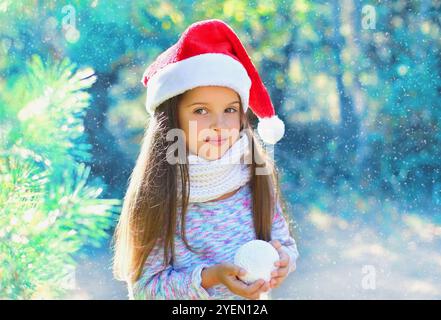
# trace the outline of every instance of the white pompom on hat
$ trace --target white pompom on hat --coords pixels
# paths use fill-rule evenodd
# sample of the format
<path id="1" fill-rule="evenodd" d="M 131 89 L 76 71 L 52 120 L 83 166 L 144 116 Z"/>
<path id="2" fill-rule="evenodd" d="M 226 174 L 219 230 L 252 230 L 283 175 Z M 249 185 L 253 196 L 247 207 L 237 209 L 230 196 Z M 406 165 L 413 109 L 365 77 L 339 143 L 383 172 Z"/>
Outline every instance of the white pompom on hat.
<path id="1" fill-rule="evenodd" d="M 210 19 L 196 22 L 190 25 L 182 34 L 177 42 L 158 56 L 154 62 L 148 66 L 143 75 L 142 82 L 147 89 L 146 108 L 149 113 L 153 114 L 156 108 L 163 102 L 172 97 L 199 86 L 224 86 L 235 90 L 240 96 L 244 112 L 250 107 L 259 120 L 257 129 L 259 135 L 264 142 L 270 144 L 275 144 L 284 136 L 285 128 L 283 121 L 277 116 L 269 94 L 247 52 L 237 35 L 229 25 L 218 19 Z"/>

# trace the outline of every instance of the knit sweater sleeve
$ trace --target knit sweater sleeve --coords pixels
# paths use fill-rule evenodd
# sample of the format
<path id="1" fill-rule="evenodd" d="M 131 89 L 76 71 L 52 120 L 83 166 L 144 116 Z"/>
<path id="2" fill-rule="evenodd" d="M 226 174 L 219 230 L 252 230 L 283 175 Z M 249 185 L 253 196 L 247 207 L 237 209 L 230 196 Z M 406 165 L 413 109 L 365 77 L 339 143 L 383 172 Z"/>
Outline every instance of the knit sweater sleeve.
<path id="1" fill-rule="evenodd" d="M 290 268 L 289 272 L 295 271 L 297 259 L 299 256 L 299 254 L 296 243 L 294 239 L 291 235 L 289 231 L 288 224 L 286 220 L 282 214 L 282 211 L 279 203 L 277 203 L 276 209 L 273 220 L 272 231 L 272 240 L 279 240 L 282 245 L 282 249 L 289 255 L 290 259 Z"/>
<path id="2" fill-rule="evenodd" d="M 213 295 L 212 288 L 207 290 L 201 285 L 202 281 L 201 274 L 204 267 L 208 267 L 208 265 L 202 263 L 180 269 L 176 269 L 171 265 L 164 265 L 163 260 L 163 247 L 157 244 L 149 255 L 144 266 L 143 271 L 141 276 L 132 287 L 132 298 L 138 300 L 170 300 L 177 299 L 190 300 L 209 299 Z"/>

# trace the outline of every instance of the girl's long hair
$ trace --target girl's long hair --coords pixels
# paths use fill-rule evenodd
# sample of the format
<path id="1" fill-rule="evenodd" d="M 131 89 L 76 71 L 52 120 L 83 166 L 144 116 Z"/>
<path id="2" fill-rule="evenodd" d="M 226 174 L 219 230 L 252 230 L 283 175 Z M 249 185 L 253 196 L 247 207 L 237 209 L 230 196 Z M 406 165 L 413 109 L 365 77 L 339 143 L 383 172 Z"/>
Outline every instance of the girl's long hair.
<path id="1" fill-rule="evenodd" d="M 113 266 L 113 272 L 116 279 L 124 281 L 131 285 L 140 278 L 147 258 L 159 239 L 164 249 L 164 265 L 172 264 L 175 259 L 174 244 L 174 237 L 179 219 L 181 223 L 180 227 L 182 240 L 190 251 L 196 252 L 188 243 L 185 232 L 185 219 L 188 203 L 189 180 L 187 164 L 170 164 L 167 160 L 167 149 L 174 141 L 167 141 L 167 132 L 172 129 L 180 128 L 178 118 L 178 105 L 182 94 L 171 98 L 160 105 L 150 119 L 145 131 L 140 152 L 134 169 L 129 179 L 129 184 L 123 203 L 122 211 L 112 240 L 114 249 Z M 247 114 L 243 113 L 241 104 L 241 128 L 250 136 L 252 159 L 250 163 L 252 199 L 253 221 L 256 239 L 270 241 L 275 202 L 278 198 L 284 216 L 292 234 L 292 227 L 290 218 L 286 212 L 287 204 L 281 194 L 278 171 L 274 164 L 255 135 L 250 124 L 254 116 L 248 107 Z M 178 201 L 177 177 L 177 170 L 181 170 L 181 179 L 182 201 Z M 257 168 L 266 166 L 270 174 L 255 174 Z"/>

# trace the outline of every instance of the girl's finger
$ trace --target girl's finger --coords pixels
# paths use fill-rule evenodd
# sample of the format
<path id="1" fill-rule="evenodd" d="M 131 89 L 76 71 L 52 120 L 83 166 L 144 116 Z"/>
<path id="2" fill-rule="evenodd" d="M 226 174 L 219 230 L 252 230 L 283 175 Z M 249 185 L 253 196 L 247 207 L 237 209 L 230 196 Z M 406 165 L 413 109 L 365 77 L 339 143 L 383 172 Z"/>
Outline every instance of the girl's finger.
<path id="1" fill-rule="evenodd" d="M 261 286 L 264 285 L 265 281 L 263 279 L 259 279 L 250 285 L 248 285 L 247 292 L 248 294 L 252 294 L 258 291 Z"/>
<path id="2" fill-rule="evenodd" d="M 268 280 L 261 288 L 262 292 L 267 292 L 270 288 L 270 283 Z"/>
<path id="3" fill-rule="evenodd" d="M 290 258 L 288 254 L 283 251 L 281 252 L 280 253 L 280 260 L 278 260 L 275 264 L 276 266 L 281 267 L 286 267 L 288 265 Z"/>
<path id="4" fill-rule="evenodd" d="M 270 289 L 270 285 L 269 280 L 268 282 L 264 282 L 258 289 L 257 287 L 257 290 L 252 293 L 254 294 L 258 294 L 259 296 L 261 292 L 265 292 L 269 290 Z"/>
<path id="5" fill-rule="evenodd" d="M 233 282 L 233 284 L 236 290 L 237 290 L 242 294 L 247 294 L 248 290 L 249 290 L 248 285 L 241 281 L 241 280 L 237 280 Z"/>
<path id="6" fill-rule="evenodd" d="M 274 270 L 276 271 L 271 272 L 271 279 L 285 278 L 288 274 L 289 268 L 281 268 L 278 270 Z"/>
<path id="7" fill-rule="evenodd" d="M 288 266 L 290 261 L 289 262 L 289 258 L 284 258 L 280 260 L 279 260 L 274 263 L 274 267 L 275 266 L 279 268 L 283 267 L 287 267 Z"/>
<path id="8" fill-rule="evenodd" d="M 249 297 L 251 298 L 249 299 L 255 300 L 259 300 L 260 298 L 260 294 L 261 293 L 257 292 L 255 293 Z"/>
<path id="9" fill-rule="evenodd" d="M 280 268 L 284 267 L 283 268 L 288 266 L 289 262 L 289 258 L 284 258 L 280 260 L 279 261 L 279 266 Z"/>
<path id="10" fill-rule="evenodd" d="M 273 278 L 285 277 L 287 276 L 289 272 L 289 268 L 285 267 L 286 268 L 281 268 L 277 270 L 277 274 L 274 276 L 271 277 Z"/>
<path id="11" fill-rule="evenodd" d="M 253 297 L 252 296 L 254 291 L 252 291 L 249 289 L 253 286 L 244 284 L 244 286 L 240 285 L 235 289 L 236 293 L 244 297 L 251 299 L 253 299 Z"/>
<path id="12" fill-rule="evenodd" d="M 276 288 L 278 285 L 279 280 L 278 280 L 274 278 L 272 279 L 271 279 L 270 283 L 270 287 L 272 288 Z"/>

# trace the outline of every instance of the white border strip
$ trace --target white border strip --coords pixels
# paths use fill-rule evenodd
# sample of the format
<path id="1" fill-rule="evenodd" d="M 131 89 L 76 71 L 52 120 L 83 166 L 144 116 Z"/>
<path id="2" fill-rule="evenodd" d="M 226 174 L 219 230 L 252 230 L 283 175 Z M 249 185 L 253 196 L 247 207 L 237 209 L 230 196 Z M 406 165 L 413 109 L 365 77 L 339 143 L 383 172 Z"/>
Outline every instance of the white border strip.
<path id="1" fill-rule="evenodd" d="M 191 57 L 178 62 L 173 63 L 166 66 L 151 77 L 147 84 L 146 110 L 152 115 L 155 109 L 163 102 L 172 97 L 199 86 L 225 86 L 234 90 L 239 94 L 243 106 L 244 112 L 248 109 L 251 81 L 245 68 L 240 62 L 226 54 L 214 53 L 208 53 Z"/>

